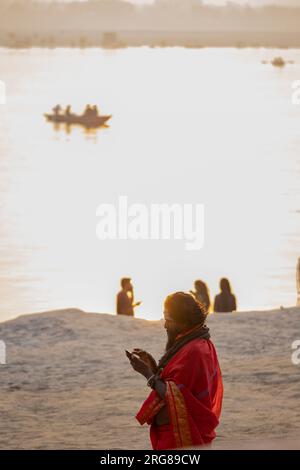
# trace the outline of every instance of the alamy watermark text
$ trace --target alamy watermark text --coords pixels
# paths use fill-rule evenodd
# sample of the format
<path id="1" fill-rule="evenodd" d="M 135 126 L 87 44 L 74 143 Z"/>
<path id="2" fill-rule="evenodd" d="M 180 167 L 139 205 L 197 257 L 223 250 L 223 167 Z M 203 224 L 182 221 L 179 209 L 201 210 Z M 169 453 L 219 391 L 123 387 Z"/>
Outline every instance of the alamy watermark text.
<path id="1" fill-rule="evenodd" d="M 102 240 L 185 240 L 185 249 L 189 251 L 202 249 L 204 242 L 204 204 L 184 204 L 174 203 L 170 205 L 165 203 L 161 204 L 152 204 L 148 205 L 144 204 L 136 203 L 129 205 L 127 196 L 120 196 L 117 204 L 100 204 L 97 209 L 96 216 L 100 219 L 97 225 L 96 231 L 97 237 Z"/>

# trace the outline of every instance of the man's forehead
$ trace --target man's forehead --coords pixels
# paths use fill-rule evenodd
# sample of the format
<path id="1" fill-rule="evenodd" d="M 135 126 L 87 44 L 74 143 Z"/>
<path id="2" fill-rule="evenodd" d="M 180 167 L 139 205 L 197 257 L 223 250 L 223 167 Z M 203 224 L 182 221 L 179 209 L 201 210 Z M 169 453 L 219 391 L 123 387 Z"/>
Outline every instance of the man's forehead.
<path id="1" fill-rule="evenodd" d="M 166 310 L 165 309 L 163 313 L 165 320 L 167 320 L 174 321 L 174 320 L 171 316 L 169 312 Z"/>

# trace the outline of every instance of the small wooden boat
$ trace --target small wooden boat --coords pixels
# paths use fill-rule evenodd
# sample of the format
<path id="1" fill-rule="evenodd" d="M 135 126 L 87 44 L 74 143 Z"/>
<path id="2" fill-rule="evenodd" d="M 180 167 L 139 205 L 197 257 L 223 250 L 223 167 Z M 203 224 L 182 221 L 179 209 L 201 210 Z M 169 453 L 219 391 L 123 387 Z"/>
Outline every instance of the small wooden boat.
<path id="1" fill-rule="evenodd" d="M 275 57 L 271 62 L 272 65 L 276 67 L 284 67 L 286 63 L 285 62 L 283 58 L 281 57 Z"/>
<path id="2" fill-rule="evenodd" d="M 80 115 L 72 114 L 74 113 L 68 115 L 64 114 L 51 114 L 45 113 L 44 115 L 49 122 L 57 123 L 60 124 L 60 123 L 70 125 L 79 125 L 83 126 L 87 128 L 97 128 L 103 126 L 113 116 L 109 115 L 105 115 L 101 116 L 100 115 L 94 116 Z"/>

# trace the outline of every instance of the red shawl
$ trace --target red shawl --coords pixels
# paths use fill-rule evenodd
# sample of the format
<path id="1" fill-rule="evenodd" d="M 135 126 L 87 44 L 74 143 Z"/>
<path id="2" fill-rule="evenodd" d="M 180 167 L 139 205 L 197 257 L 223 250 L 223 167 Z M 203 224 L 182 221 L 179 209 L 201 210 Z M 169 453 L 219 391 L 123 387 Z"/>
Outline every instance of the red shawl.
<path id="1" fill-rule="evenodd" d="M 154 389 L 142 406 L 136 417 L 141 425 L 145 423 L 152 424 L 155 416 L 161 408 L 167 404 L 170 418 L 170 429 L 172 433 L 174 448 L 186 447 L 207 444 L 215 438 L 215 429 L 218 425 L 221 412 L 223 389 L 221 373 L 215 348 L 211 341 L 197 338 L 191 341 L 180 349 L 163 369 L 161 376 L 167 386 L 165 400 L 161 399 Z"/>

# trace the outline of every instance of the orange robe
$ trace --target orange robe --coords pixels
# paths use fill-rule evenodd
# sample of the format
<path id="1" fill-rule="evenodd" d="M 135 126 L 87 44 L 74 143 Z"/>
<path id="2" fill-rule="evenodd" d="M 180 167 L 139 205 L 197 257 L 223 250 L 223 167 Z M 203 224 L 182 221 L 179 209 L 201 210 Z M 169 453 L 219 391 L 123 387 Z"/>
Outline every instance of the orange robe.
<path id="1" fill-rule="evenodd" d="M 154 389 L 143 404 L 136 417 L 141 425 L 145 423 L 151 425 L 150 434 L 153 450 L 180 448 L 185 447 L 207 445 L 216 437 L 215 430 L 219 422 L 221 412 L 223 393 L 223 387 L 221 373 L 215 348 L 212 341 L 198 338 L 189 342 L 178 351 L 164 368 L 161 375 L 167 386 L 165 400 L 161 399 Z M 171 424 L 160 426 L 155 425 L 154 416 L 167 404 Z"/>

